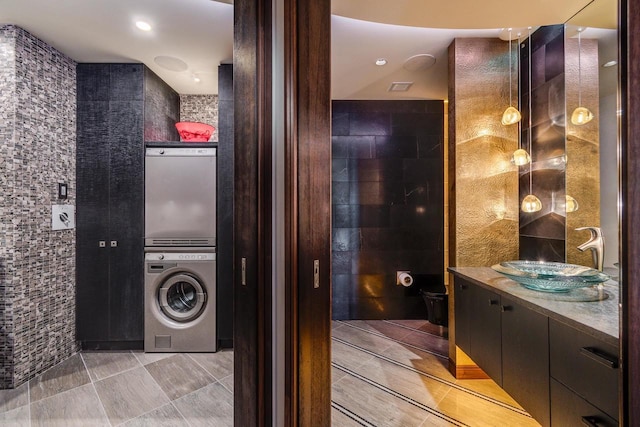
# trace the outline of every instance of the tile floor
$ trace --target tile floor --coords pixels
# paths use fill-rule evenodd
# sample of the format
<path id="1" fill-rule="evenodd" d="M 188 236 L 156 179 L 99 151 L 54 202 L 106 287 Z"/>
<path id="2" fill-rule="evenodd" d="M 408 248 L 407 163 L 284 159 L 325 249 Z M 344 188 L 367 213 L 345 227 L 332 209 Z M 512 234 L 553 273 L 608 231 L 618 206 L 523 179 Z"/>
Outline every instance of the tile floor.
<path id="1" fill-rule="evenodd" d="M 233 351 L 226 350 L 215 353 L 201 354 L 147 354 L 140 352 L 81 352 L 14 390 L 0 391 L 0 426 L 53 426 L 68 427 L 111 426 L 120 425 L 128 427 L 149 426 L 233 426 Z"/>
<path id="2" fill-rule="evenodd" d="M 147 354 L 140 352 L 81 352 L 15 390 L 0 391 L 0 425 L 5 426 L 192 426 L 233 426 L 233 351 L 226 350 L 209 354 Z M 334 321 L 332 343 L 332 425 L 339 427 L 363 426 L 390 427 L 463 426 L 539 426 L 526 412 L 491 380 L 456 380 L 447 370 L 447 339 L 440 336 L 441 330 L 425 321 Z"/>
<path id="3" fill-rule="evenodd" d="M 517 403 L 491 380 L 456 380 L 448 371 L 448 343 L 439 327 L 420 320 L 399 321 L 334 321 L 332 333 L 332 418 L 334 426 L 418 427 L 441 426 L 540 426 Z"/>

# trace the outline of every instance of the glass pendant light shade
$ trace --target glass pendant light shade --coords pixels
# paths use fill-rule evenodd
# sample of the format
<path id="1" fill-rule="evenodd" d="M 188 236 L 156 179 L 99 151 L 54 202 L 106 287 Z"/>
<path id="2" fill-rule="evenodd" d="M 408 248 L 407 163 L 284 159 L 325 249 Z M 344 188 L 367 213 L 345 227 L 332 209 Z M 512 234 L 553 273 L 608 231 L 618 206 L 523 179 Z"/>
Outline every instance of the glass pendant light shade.
<path id="1" fill-rule="evenodd" d="M 581 87 L 582 86 L 581 81 L 581 33 L 584 29 L 580 28 L 578 30 L 578 106 L 573 112 L 571 116 L 571 120 L 572 124 L 577 125 L 583 125 L 591 121 L 594 117 L 593 113 L 587 108 L 582 106 Z"/>
<path id="2" fill-rule="evenodd" d="M 539 198 L 532 194 L 528 194 L 522 201 L 521 210 L 524 212 L 531 213 L 540 211 L 542 208 L 542 204 Z"/>
<path id="3" fill-rule="evenodd" d="M 518 166 L 522 166 L 527 164 L 531 161 L 529 153 L 525 150 L 521 148 L 516 150 L 513 154 L 511 161 L 514 165 Z"/>
<path id="4" fill-rule="evenodd" d="M 511 62 L 512 54 L 512 36 L 511 28 L 509 28 L 509 99 L 509 107 L 504 111 L 501 122 L 504 125 L 510 125 L 518 123 L 521 119 L 521 114 L 518 109 L 512 106 L 512 60 Z"/>
<path id="5" fill-rule="evenodd" d="M 566 203 L 565 208 L 566 212 L 573 212 L 577 211 L 579 207 L 578 203 L 572 196 L 568 195 L 566 195 Z"/>
<path id="6" fill-rule="evenodd" d="M 510 125 L 518 123 L 521 119 L 521 115 L 519 111 L 515 107 L 511 106 L 510 106 L 504 111 L 501 122 L 504 125 Z"/>
<path id="7" fill-rule="evenodd" d="M 593 113 L 589 109 L 585 107 L 577 107 L 573 112 L 571 118 L 571 122 L 575 125 L 583 125 L 591 121 L 594 117 Z"/>
<path id="8" fill-rule="evenodd" d="M 521 206 L 521 210 L 526 213 L 531 213 L 540 211 L 542 208 L 542 203 L 540 199 L 533 194 L 532 179 L 533 174 L 532 165 L 532 161 L 528 154 L 525 150 L 521 150 L 525 153 L 529 161 L 529 193 L 523 200 Z M 531 89 L 532 85 L 531 80 L 531 57 L 531 27 L 529 27 L 528 47 L 529 51 L 528 59 L 529 67 L 529 71 L 528 75 L 529 79 L 528 84 L 529 89 L 528 104 L 528 131 L 527 131 L 529 142 L 529 147 L 533 148 L 532 133 L 532 98 Z"/>

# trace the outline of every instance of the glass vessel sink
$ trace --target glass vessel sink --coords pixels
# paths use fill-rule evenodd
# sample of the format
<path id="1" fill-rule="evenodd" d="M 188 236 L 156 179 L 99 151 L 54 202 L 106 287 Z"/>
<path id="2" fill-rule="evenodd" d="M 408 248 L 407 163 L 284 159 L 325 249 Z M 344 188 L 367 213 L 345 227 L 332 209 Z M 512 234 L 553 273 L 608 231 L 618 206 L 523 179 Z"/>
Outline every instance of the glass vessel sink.
<path id="1" fill-rule="evenodd" d="M 525 287 L 533 290 L 547 292 L 567 292 L 573 289 L 595 285 L 607 281 L 610 277 L 595 269 L 583 266 L 556 262 L 538 261 L 507 261 L 491 266 L 494 270 L 521 284 Z"/>

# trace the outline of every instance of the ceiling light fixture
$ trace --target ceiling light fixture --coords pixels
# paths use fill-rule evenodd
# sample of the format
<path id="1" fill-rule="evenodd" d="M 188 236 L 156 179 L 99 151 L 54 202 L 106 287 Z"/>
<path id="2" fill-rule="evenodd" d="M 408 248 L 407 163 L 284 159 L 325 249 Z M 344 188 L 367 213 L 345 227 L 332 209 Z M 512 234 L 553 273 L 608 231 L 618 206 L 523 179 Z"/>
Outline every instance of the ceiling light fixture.
<path id="1" fill-rule="evenodd" d="M 616 60 L 612 60 L 603 64 L 603 67 L 607 68 L 612 67 L 618 64 Z"/>
<path id="2" fill-rule="evenodd" d="M 194 82 L 198 83 L 202 81 L 201 80 L 200 77 L 194 74 L 192 77 L 194 81 Z"/>
<path id="3" fill-rule="evenodd" d="M 512 106 L 512 30 L 513 29 L 509 28 L 509 91 L 509 106 L 504 112 L 501 121 L 503 125 L 510 125 L 518 123 L 521 119 L 521 115 L 517 108 Z"/>
<path id="4" fill-rule="evenodd" d="M 136 25 L 137 28 L 143 31 L 150 31 L 152 28 L 150 24 L 144 21 L 136 21 L 135 25 Z"/>
<path id="5" fill-rule="evenodd" d="M 578 28 L 578 106 L 573 112 L 571 118 L 571 122 L 575 125 L 583 125 L 591 121 L 594 116 L 592 112 L 587 108 L 582 106 L 581 93 L 581 33 L 583 30 L 583 28 Z"/>
<path id="6" fill-rule="evenodd" d="M 533 152 L 532 149 L 532 82 L 531 76 L 532 72 L 532 62 L 531 47 L 532 43 L 531 38 L 531 27 L 529 27 L 528 42 L 528 100 L 528 129 L 527 131 L 529 144 L 529 151 Z M 524 212 L 531 213 L 539 211 L 542 209 L 542 204 L 539 198 L 533 194 L 532 185 L 532 161 L 529 162 L 529 194 L 522 200 L 521 209 Z"/>
<path id="7" fill-rule="evenodd" d="M 387 60 L 384 58 L 378 58 L 377 60 L 376 58 L 375 64 L 378 66 L 383 66 L 387 64 Z"/>
<path id="8" fill-rule="evenodd" d="M 521 137 L 519 131 L 518 142 L 518 149 L 514 151 L 511 159 L 511 163 L 517 166 L 523 166 L 529 163 L 531 160 L 529 153 L 521 147 Z M 515 110 L 518 114 L 518 121 L 520 121 L 521 117 L 519 110 Z M 519 42 L 521 33 L 518 33 L 517 37 Z M 519 90 L 521 89 L 520 81 L 518 81 L 519 85 L 518 84 Z M 510 59 L 511 57 L 511 43 L 510 45 Z M 509 36 L 511 41 L 511 30 Z M 505 119 L 503 114 L 503 125 Z M 511 71 L 510 73 L 510 83 L 511 81 Z M 518 72 L 518 76 L 521 74 Z M 505 110 L 505 115 L 507 112 Z M 520 71 L 519 66 L 518 69 Z M 510 92 L 511 94 L 511 87 Z"/>

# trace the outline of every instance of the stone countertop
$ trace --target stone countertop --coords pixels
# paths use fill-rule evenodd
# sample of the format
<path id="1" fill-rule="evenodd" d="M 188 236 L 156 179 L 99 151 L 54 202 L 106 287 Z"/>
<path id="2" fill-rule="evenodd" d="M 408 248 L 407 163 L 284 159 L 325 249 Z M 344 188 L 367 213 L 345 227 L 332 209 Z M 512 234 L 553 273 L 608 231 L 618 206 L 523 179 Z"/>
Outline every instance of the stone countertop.
<path id="1" fill-rule="evenodd" d="M 573 301 L 567 301 L 575 294 L 575 290 L 567 294 L 560 294 L 540 292 L 528 289 L 488 267 L 451 267 L 448 271 L 475 284 L 509 298 L 524 306 L 558 321 L 573 327 L 605 342 L 615 346 L 619 345 L 619 291 L 617 282 L 610 280 L 599 286 L 577 290 L 596 299 L 604 292 L 609 298 L 589 302 Z"/>

